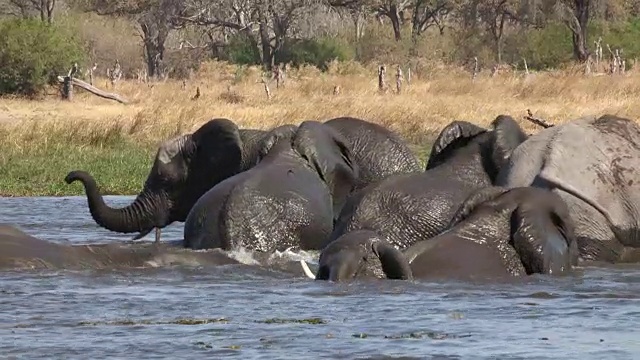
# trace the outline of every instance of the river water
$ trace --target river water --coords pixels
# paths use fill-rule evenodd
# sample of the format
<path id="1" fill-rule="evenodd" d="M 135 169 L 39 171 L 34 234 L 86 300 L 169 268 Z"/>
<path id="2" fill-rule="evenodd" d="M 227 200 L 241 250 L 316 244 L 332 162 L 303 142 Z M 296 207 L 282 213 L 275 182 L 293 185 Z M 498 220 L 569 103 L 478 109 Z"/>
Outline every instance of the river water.
<path id="1" fill-rule="evenodd" d="M 32 359 L 173 359 L 190 355 L 196 358 L 279 359 L 536 359 L 640 359 L 640 266 L 591 267 L 579 269 L 575 275 L 561 278 L 533 277 L 517 283 L 478 284 L 457 282 L 407 282 L 374 280 L 346 283 L 317 282 L 298 275 L 266 268 L 239 264 L 204 268 L 179 266 L 124 270 L 66 271 L 3 271 L 0 275 L 0 357 Z M 54 242 L 91 243 L 129 240 L 131 235 L 112 233 L 98 227 L 90 217 L 84 197 L 42 198 L 0 198 L 0 223 L 15 224 L 31 235 Z M 182 239 L 182 224 L 174 224 L 163 231 L 163 241 Z M 110 196 L 105 199 L 111 206 L 124 206 L 132 197 Z"/>

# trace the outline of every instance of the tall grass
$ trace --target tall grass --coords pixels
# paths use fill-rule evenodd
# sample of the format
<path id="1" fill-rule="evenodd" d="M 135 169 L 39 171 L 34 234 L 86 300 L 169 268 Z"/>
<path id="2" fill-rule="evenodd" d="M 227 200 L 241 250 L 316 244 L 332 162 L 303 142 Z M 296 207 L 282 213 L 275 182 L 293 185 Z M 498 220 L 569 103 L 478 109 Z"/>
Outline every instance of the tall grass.
<path id="1" fill-rule="evenodd" d="M 81 158 L 82 154 L 109 154 L 97 161 L 111 161 L 94 169 L 102 173 L 121 173 L 131 177 L 126 186 L 106 186 L 106 191 L 135 192 L 143 180 L 157 145 L 163 139 L 192 131 L 211 118 L 224 117 L 234 120 L 240 127 L 264 129 L 287 123 L 298 123 L 305 120 L 324 120 L 339 116 L 355 116 L 381 124 L 399 133 L 411 143 L 427 149 L 435 133 L 454 120 L 467 120 L 486 127 L 498 114 L 511 114 L 530 134 L 540 129 L 522 119 L 528 108 L 537 116 L 554 123 L 560 123 L 585 115 L 611 113 L 635 119 L 640 117 L 640 107 L 636 106 L 640 93 L 640 74 L 633 72 L 615 76 L 584 76 L 578 70 L 533 73 L 526 77 L 520 73 L 499 74 L 493 78 L 483 72 L 473 81 L 469 72 L 460 69 L 437 66 L 414 76 L 410 85 L 404 84 L 402 93 L 378 94 L 376 69 L 352 63 L 333 63 L 325 74 L 312 67 L 290 70 L 285 87 L 277 88 L 271 83 L 272 99 L 267 99 L 260 80 L 262 74 L 258 68 L 243 68 L 213 61 L 204 65 L 183 90 L 181 81 L 156 82 L 148 85 L 130 80 L 118 82 L 115 89 L 108 88 L 106 79 L 98 79 L 93 83 L 98 87 L 116 92 L 130 100 L 131 104 L 125 105 L 96 97 L 78 88 L 72 102 L 60 100 L 56 94 L 39 101 L 10 98 L 0 99 L 0 176 L 0 194 L 62 194 L 64 190 L 48 190 L 47 186 L 40 187 L 38 191 L 6 190 L 22 163 L 38 158 L 55 166 L 52 177 L 61 180 L 69 169 L 91 166 L 87 157 Z M 137 154 L 120 165 L 109 155 L 127 151 Z M 29 170 L 20 170 L 23 181 L 29 181 Z M 201 97 L 192 101 L 196 87 L 200 87 Z M 335 84 L 341 87 L 340 95 L 332 95 Z M 121 169 L 124 165 L 138 169 L 129 173 Z M 395 83 L 390 69 L 387 82 L 391 85 Z M 46 177 L 39 181 L 52 181 Z"/>

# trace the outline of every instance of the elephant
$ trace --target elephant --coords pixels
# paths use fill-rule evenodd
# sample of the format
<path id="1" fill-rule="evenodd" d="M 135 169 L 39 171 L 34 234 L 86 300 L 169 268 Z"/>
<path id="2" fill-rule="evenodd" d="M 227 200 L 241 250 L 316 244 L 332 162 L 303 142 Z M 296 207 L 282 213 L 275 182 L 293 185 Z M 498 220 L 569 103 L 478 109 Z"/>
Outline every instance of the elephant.
<path id="1" fill-rule="evenodd" d="M 422 171 L 418 159 L 414 153 L 400 136 L 383 126 L 360 119 L 351 117 L 340 117 L 327 120 L 324 124 L 333 128 L 346 138 L 350 143 L 354 158 L 359 168 L 359 174 L 358 181 L 354 188 L 354 191 L 381 180 L 391 175 L 397 174 L 418 172 Z"/>
<path id="2" fill-rule="evenodd" d="M 193 133 L 176 137 L 165 141 L 158 148 L 153 165 L 141 191 L 131 205 L 118 209 L 107 206 L 99 193 L 94 178 L 85 171 L 72 171 L 64 178 L 67 184 L 77 181 L 82 182 L 86 191 L 90 213 L 97 224 L 109 230 L 122 233 L 140 232 L 133 240 L 140 239 L 156 228 L 156 243 L 160 237 L 160 229 L 176 221 L 184 222 L 189 211 L 198 198 L 214 185 L 227 178 L 251 167 L 255 164 L 257 156 L 257 147 L 266 131 L 250 129 L 240 130 L 231 120 L 224 118 L 214 118 L 207 122 Z"/>
<path id="3" fill-rule="evenodd" d="M 640 166 L 640 126 L 633 120 L 609 114 L 598 116 L 585 116 L 545 129 L 530 137 L 515 149 L 497 177 L 496 185 L 510 188 L 514 187 L 531 186 L 547 189 L 559 195 L 566 203 L 575 224 L 581 261 L 611 263 L 640 261 L 640 174 L 636 171 Z"/>
<path id="4" fill-rule="evenodd" d="M 395 248 L 392 244 L 372 230 L 358 230 L 345 234 L 322 250 L 315 279 L 321 280 L 342 281 L 357 278 L 381 278 L 407 280 L 420 279 L 456 279 L 460 280 L 510 278 L 534 274 L 560 275 L 570 273 L 577 263 L 578 251 L 573 224 L 567 206 L 559 196 L 545 189 L 526 187 L 508 189 L 492 186 L 475 191 L 462 204 L 452 219 L 448 230 L 432 238 L 419 241 L 402 251 Z M 303 268 L 309 269 L 303 261 Z"/>
<path id="5" fill-rule="evenodd" d="M 334 129 L 316 121 L 304 121 L 296 128 L 282 127 L 272 130 L 271 135 L 265 138 L 260 148 L 260 159 L 257 165 L 246 171 L 235 175 L 217 184 L 198 199 L 188 215 L 184 227 L 184 246 L 193 249 L 220 248 L 224 250 L 243 248 L 261 252 L 283 251 L 293 247 L 305 250 L 319 250 L 330 234 L 333 227 L 335 214 L 339 213 L 347 196 L 357 183 L 358 169 L 348 141 Z"/>
<path id="6" fill-rule="evenodd" d="M 527 137 L 510 116 L 499 116 L 492 122 L 491 131 L 465 121 L 454 121 L 442 130 L 432 147 L 425 171 L 413 173 L 393 175 L 353 193 L 349 198 L 337 220 L 329 242 L 334 241 L 342 235 L 355 230 L 372 230 L 399 249 L 403 249 L 422 239 L 430 238 L 445 230 L 458 207 L 473 191 L 492 185 L 498 171 L 504 164 L 513 149 Z"/>
<path id="7" fill-rule="evenodd" d="M 73 245 L 50 242 L 32 236 L 9 224 L 0 224 L 0 269 L 66 269 L 73 270 L 98 269 L 135 268 L 157 266 L 164 264 L 193 264 L 197 265 L 210 264 L 220 265 L 238 263 L 220 252 L 192 252 L 185 255 L 182 247 L 167 243 L 161 244 L 111 244 Z"/>
<path id="8" fill-rule="evenodd" d="M 159 146 L 151 169 L 142 190 L 131 204 L 123 208 L 117 209 L 107 206 L 100 195 L 94 178 L 86 172 L 78 170 L 69 172 L 65 179 L 68 184 L 78 180 L 83 183 L 87 196 L 90 213 L 98 225 L 109 230 L 122 233 L 139 233 L 133 240 L 141 239 L 155 229 L 155 241 L 159 242 L 161 229 L 175 222 L 184 222 L 189 212 L 198 199 L 213 186 L 234 175 L 252 168 L 259 161 L 258 146 L 270 132 L 256 129 L 238 129 L 237 125 L 227 118 L 213 118 L 193 133 L 166 140 Z M 356 162 L 360 166 L 362 178 L 355 186 L 361 186 L 382 179 L 391 174 L 402 172 L 420 171 L 417 159 L 410 149 L 397 135 L 381 126 L 361 119 L 344 117 L 327 120 L 325 124 L 339 132 L 351 145 Z"/>

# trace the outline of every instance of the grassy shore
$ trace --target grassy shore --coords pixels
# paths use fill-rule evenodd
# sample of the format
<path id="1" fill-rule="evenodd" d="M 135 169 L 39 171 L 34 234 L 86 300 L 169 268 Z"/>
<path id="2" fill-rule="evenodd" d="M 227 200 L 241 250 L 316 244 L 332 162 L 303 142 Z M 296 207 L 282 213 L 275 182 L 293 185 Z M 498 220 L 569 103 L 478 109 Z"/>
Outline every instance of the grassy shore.
<path id="1" fill-rule="evenodd" d="M 640 95 L 640 73 L 630 72 L 624 75 L 584 76 L 579 70 L 533 73 L 526 77 L 520 73 L 499 74 L 493 77 L 481 72 L 474 82 L 469 73 L 460 69 L 437 67 L 416 72 L 409 87 L 406 83 L 401 94 L 377 92 L 376 69 L 353 64 L 334 64 L 326 74 L 309 67 L 290 71 L 284 89 L 271 84 L 272 99 L 268 99 L 260 82 L 261 72 L 255 68 L 241 68 L 221 63 L 207 63 L 184 87 L 181 81 L 167 81 L 149 85 L 132 81 L 122 81 L 110 90 L 105 79 L 96 79 L 95 86 L 122 94 L 131 104 L 125 105 L 96 97 L 78 89 L 72 102 L 61 101 L 54 94 L 39 100 L 0 98 L 0 196 L 83 195 L 81 185 L 66 185 L 63 180 L 68 171 L 80 168 L 94 174 L 104 194 L 137 194 L 147 175 L 158 143 L 164 139 L 192 131 L 212 117 L 227 117 L 237 122 L 240 127 L 264 129 L 287 123 L 298 123 L 304 120 L 324 120 L 338 116 L 355 116 L 379 123 L 399 133 L 424 156 L 434 135 L 452 120 L 468 120 L 486 127 L 498 114 L 509 114 L 520 121 L 530 108 L 536 116 L 557 124 L 588 114 L 612 113 L 636 119 L 640 117 L 637 101 Z M 522 126 L 532 134 L 540 129 L 522 119 Z M 394 71 L 389 70 L 388 83 L 395 86 Z M 200 99 L 192 100 L 198 86 L 201 93 Z M 340 95 L 334 95 L 334 86 L 340 86 Z"/>
<path id="2" fill-rule="evenodd" d="M 116 146 L 98 147 L 83 147 L 77 146 L 65 147 L 59 146 L 42 150 L 38 149 L 22 152 L 15 152 L 11 155 L 3 154 L 0 176 L 0 196 L 58 196 L 83 194 L 84 190 L 78 182 L 68 186 L 63 179 L 69 171 L 79 169 L 90 172 L 96 179 L 101 188 L 102 194 L 137 194 L 147 176 L 154 153 L 149 149 L 130 143 L 121 143 Z"/>

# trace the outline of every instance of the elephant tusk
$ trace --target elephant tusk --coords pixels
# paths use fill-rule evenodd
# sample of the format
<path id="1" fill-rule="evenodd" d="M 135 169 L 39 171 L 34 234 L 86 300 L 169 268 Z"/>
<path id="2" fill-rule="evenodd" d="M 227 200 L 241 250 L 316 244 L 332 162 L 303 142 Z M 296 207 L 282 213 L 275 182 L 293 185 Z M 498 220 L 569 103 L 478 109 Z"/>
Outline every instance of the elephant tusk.
<path id="1" fill-rule="evenodd" d="M 310 269 L 308 265 L 304 260 L 300 260 L 300 263 L 305 274 L 308 277 L 315 280 L 315 276 L 314 275 Z"/>

